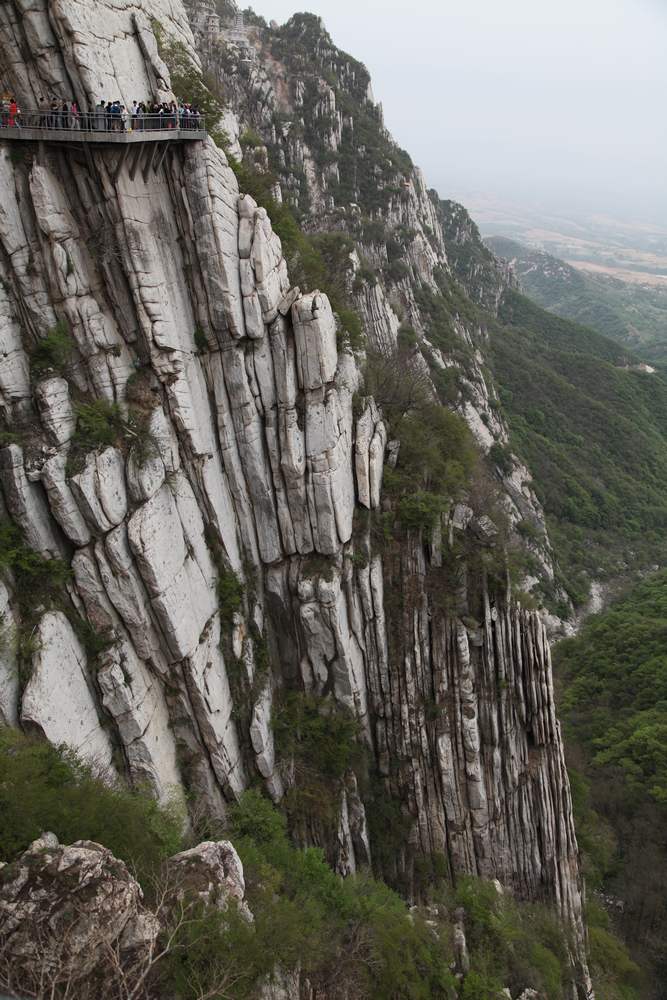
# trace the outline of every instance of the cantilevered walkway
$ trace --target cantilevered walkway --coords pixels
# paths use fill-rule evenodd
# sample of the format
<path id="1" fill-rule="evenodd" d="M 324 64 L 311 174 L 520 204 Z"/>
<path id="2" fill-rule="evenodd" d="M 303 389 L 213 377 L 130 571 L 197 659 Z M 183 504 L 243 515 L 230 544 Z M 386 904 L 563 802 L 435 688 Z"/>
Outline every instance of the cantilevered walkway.
<path id="1" fill-rule="evenodd" d="M 178 116 L 149 114 L 132 119 L 132 127 L 128 129 L 122 118 L 94 111 L 81 113 L 73 128 L 74 118 L 48 111 L 22 111 L 12 125 L 10 116 L 5 113 L 0 117 L 0 141 L 33 142 L 82 147 L 89 150 L 91 146 L 117 147 L 122 151 L 113 174 L 117 177 L 133 149 L 130 161 L 130 176 L 132 180 L 142 160 L 142 171 L 145 181 L 152 167 L 156 174 L 169 148 L 178 143 L 206 140 L 207 134 L 204 119 L 199 116 L 185 127 L 177 126 Z"/>
<path id="2" fill-rule="evenodd" d="M 64 117 L 62 112 L 38 111 L 22 111 L 15 119 L 14 124 L 10 124 L 10 116 L 5 112 L 0 118 L 0 138 L 21 141 L 44 141 L 60 143 L 87 143 L 113 145 L 173 141 L 200 141 L 206 138 L 207 133 L 204 120 L 199 115 L 196 120 L 184 127 L 177 126 L 178 116 L 166 115 L 161 116 L 148 114 L 131 119 L 133 127 L 127 130 L 123 119 L 116 116 L 94 111 L 80 114 L 73 128 L 74 118 L 70 115 Z"/>

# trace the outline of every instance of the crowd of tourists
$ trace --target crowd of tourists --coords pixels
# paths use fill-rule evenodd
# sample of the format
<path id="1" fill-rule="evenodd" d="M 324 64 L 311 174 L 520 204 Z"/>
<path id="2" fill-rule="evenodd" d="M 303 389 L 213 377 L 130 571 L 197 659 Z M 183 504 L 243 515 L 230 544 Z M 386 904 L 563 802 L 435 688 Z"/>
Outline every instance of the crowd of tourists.
<path id="1" fill-rule="evenodd" d="M 1 100 L 0 109 L 0 127 L 34 127 L 50 129 L 88 130 L 118 132 L 164 129 L 199 129 L 203 127 L 203 120 L 198 108 L 193 104 L 178 102 L 165 103 L 134 101 L 130 109 L 119 101 L 107 102 L 103 100 L 87 109 L 80 108 L 77 102 L 41 101 L 37 112 L 22 113 L 14 97 Z"/>

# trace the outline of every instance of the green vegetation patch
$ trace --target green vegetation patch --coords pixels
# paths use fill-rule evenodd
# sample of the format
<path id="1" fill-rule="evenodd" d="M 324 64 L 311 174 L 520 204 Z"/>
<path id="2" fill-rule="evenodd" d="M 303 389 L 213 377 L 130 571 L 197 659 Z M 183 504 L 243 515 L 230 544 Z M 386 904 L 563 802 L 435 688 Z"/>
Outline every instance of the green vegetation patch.
<path id="1" fill-rule="evenodd" d="M 667 571 L 639 585 L 607 612 L 588 620 L 579 637 L 559 643 L 556 652 L 556 662 L 565 686 L 562 707 L 569 725 L 579 742 L 583 742 L 590 752 L 592 766 L 604 769 L 609 767 L 621 772 L 628 791 L 650 796 L 658 805 L 667 806 Z"/>
<path id="2" fill-rule="evenodd" d="M 277 707 L 272 722 L 278 756 L 282 763 L 295 767 L 296 781 L 287 794 L 285 805 L 292 827 L 304 822 L 319 821 L 328 832 L 332 832 L 336 820 L 342 780 L 349 768 L 354 768 L 356 772 L 363 773 L 366 763 L 364 750 L 359 740 L 359 723 L 350 712 L 330 699 L 316 697 L 298 692 L 288 692 Z"/>
<path id="3" fill-rule="evenodd" d="M 370 77 L 365 66 L 335 46 L 319 18 L 312 14 L 294 14 L 287 23 L 271 34 L 270 43 L 273 56 L 284 63 L 290 72 L 305 80 L 304 106 L 305 138 L 320 168 L 324 168 L 331 162 L 337 162 L 340 182 L 330 188 L 337 204 L 358 203 L 366 216 L 371 216 L 379 209 L 386 209 L 391 199 L 405 194 L 404 184 L 412 174 L 413 165 L 409 155 L 392 141 L 384 128 L 380 109 L 367 99 Z M 340 147 L 334 154 L 325 139 L 335 123 L 326 115 L 319 113 L 319 80 L 324 80 L 335 92 L 337 109 L 342 112 L 344 123 Z"/>
<path id="4" fill-rule="evenodd" d="M 217 593 L 222 627 L 228 629 L 232 627 L 234 614 L 242 610 L 244 593 L 244 586 L 235 573 L 220 565 L 217 586 Z"/>
<path id="5" fill-rule="evenodd" d="M 99 656 L 113 641 L 110 633 L 100 634 L 74 608 L 69 598 L 66 587 L 72 576 L 71 567 L 61 558 L 46 558 L 26 544 L 19 527 L 9 520 L 0 520 L 0 569 L 11 572 L 15 581 L 14 593 L 20 614 L 18 623 L 14 628 L 0 619 L 0 642 L 17 654 L 19 677 L 22 684 L 29 679 L 32 667 L 32 657 L 39 649 L 37 628 L 45 610 L 58 610 L 65 614 L 91 660 Z"/>
<path id="6" fill-rule="evenodd" d="M 26 544 L 18 527 L 11 520 L 0 521 L 0 569 L 9 569 L 13 573 L 16 583 L 16 593 L 23 612 L 43 602 L 48 603 L 53 596 L 60 593 L 71 576 L 71 568 L 61 559 L 46 559 Z"/>
<path id="7" fill-rule="evenodd" d="M 76 445 L 87 451 L 102 447 L 113 446 L 125 437 L 128 427 L 120 405 L 100 399 L 90 402 L 77 404 L 76 409 L 78 420 L 75 441 Z"/>
<path id="8" fill-rule="evenodd" d="M 201 72 L 193 62 L 185 46 L 182 42 L 167 38 L 161 24 L 154 18 L 152 25 L 160 55 L 169 70 L 171 81 L 171 88 L 179 101 L 186 102 L 196 107 L 204 118 L 206 129 L 217 144 L 222 146 L 225 136 L 218 127 L 223 111 L 223 102 L 217 93 L 218 84 Z"/>
<path id="9" fill-rule="evenodd" d="M 448 254 L 448 260 L 457 281 L 465 289 L 471 301 L 494 311 L 497 300 L 505 285 L 506 280 L 503 267 L 482 240 L 478 228 L 464 207 L 453 201 L 441 201 L 436 192 L 431 192 L 442 227 Z"/>
<path id="10" fill-rule="evenodd" d="M 243 610 L 243 602 L 246 595 L 245 587 L 242 581 L 229 565 L 220 539 L 216 531 L 210 526 L 205 527 L 205 539 L 218 573 L 218 580 L 216 586 L 221 625 L 224 634 L 229 633 L 233 625 L 234 615 Z"/>
<path id="11" fill-rule="evenodd" d="M 649 967 L 657 984 L 663 982 L 667 966 L 664 943 L 667 926 L 667 850 L 664 833 L 667 816 L 667 572 L 663 572 L 637 586 L 604 613 L 586 621 L 578 637 L 558 643 L 555 654 L 557 677 L 562 690 L 561 708 L 570 754 L 578 769 L 571 775 L 578 831 L 589 881 L 623 900 L 623 908 L 616 912 L 616 920 L 640 965 Z"/>
<path id="12" fill-rule="evenodd" d="M 256 998 L 258 981 L 279 966 L 290 969 L 299 964 L 303 972 L 321 992 L 341 991 L 347 995 L 390 1000 L 447 997 L 455 982 L 449 968 L 449 943 L 433 932 L 418 913 L 410 916 L 404 902 L 384 884 L 365 874 L 343 880 L 330 869 L 320 851 L 314 848 L 299 850 L 289 843 L 284 818 L 257 792 L 247 792 L 232 812 L 230 835 L 243 860 L 248 900 L 256 923 L 245 931 L 245 938 L 232 952 L 222 924 L 210 942 L 208 954 L 217 954 L 221 946 L 240 971 L 241 985 L 235 997 Z"/>
<path id="13" fill-rule="evenodd" d="M 627 354 L 606 338 L 547 313 L 517 293 L 508 294 L 498 324 L 492 324 L 490 360 L 499 388 L 502 406 L 511 426 L 511 448 L 525 460 L 534 477 L 534 486 L 548 516 L 550 530 L 564 573 L 562 581 L 575 604 L 586 599 L 590 579 L 614 575 L 667 559 L 667 380 L 659 374 L 645 375 L 626 369 Z"/>
<path id="14" fill-rule="evenodd" d="M 237 1000 L 253 1000 L 277 969 L 300 969 L 316 990 L 329 995 L 335 990 L 375 1000 L 450 1000 L 455 996 L 478 1000 L 495 1000 L 506 985 L 518 993 L 529 982 L 548 1000 L 564 999 L 568 980 L 567 933 L 548 907 L 519 905 L 488 884 L 467 877 L 454 888 L 442 881 L 435 887 L 430 911 L 409 910 L 403 899 L 367 871 L 344 879 L 335 874 L 318 848 L 299 849 L 289 841 L 285 817 L 257 791 L 247 791 L 230 810 L 228 827 L 209 831 L 214 839 L 231 839 L 244 865 L 247 901 L 255 919 L 250 924 L 232 904 L 224 913 L 195 904 L 175 934 L 165 957 L 152 969 L 150 986 L 157 994 L 188 1000 L 207 995 L 227 995 Z M 45 830 L 52 830 L 65 845 L 85 838 L 102 844 L 132 867 L 144 885 L 149 905 L 155 901 L 154 881 L 166 857 L 191 845 L 182 835 L 182 818 L 176 810 L 161 807 L 147 794 L 102 781 L 70 751 L 8 730 L 0 730 L 0 857 L 11 862 Z M 341 723 L 323 738 L 319 721 L 321 713 L 306 702 L 290 708 L 305 754 L 330 743 L 319 764 L 333 776 L 341 775 L 348 762 L 338 743 L 350 747 L 354 734 Z M 604 969 L 605 1000 L 635 1000 L 633 991 L 615 992 L 619 972 L 628 979 L 635 970 L 605 924 L 604 915 L 594 914 L 592 954 Z M 452 974 L 454 918 L 458 907 L 463 908 L 472 968 L 460 984 Z"/>
<path id="15" fill-rule="evenodd" d="M 165 858 L 180 849 L 182 817 L 175 811 L 162 808 L 147 794 L 131 792 L 121 786 L 101 780 L 69 750 L 53 746 L 42 740 L 28 738 L 13 730 L 0 730 L 0 859 L 12 861 L 46 830 L 53 832 L 66 845 L 82 838 L 101 843 L 136 870 L 141 879 L 150 876 Z"/>
<path id="16" fill-rule="evenodd" d="M 118 403 L 102 399 L 76 403 L 75 408 L 77 424 L 68 455 L 67 468 L 68 475 L 75 475 L 83 470 L 87 456 L 90 452 L 109 447 L 115 447 L 126 453 L 131 449 L 136 460 L 143 463 L 158 452 L 158 447 L 149 429 L 150 414 L 145 406 L 130 406 L 126 413 Z M 131 391 L 138 394 L 141 386 L 136 383 Z"/>
<path id="17" fill-rule="evenodd" d="M 281 756 L 293 758 L 310 767 L 323 777 L 334 779 L 341 779 L 347 770 L 360 760 L 363 755 L 358 739 L 360 727 L 352 714 L 330 701 L 299 693 L 290 693 L 284 699 L 274 720 L 273 725 L 278 750 Z"/>
<path id="18" fill-rule="evenodd" d="M 36 377 L 40 377 L 48 372 L 61 375 L 65 374 L 68 365 L 75 345 L 65 321 L 59 321 L 54 328 L 30 350 L 30 366 L 32 374 Z"/>
<path id="19" fill-rule="evenodd" d="M 394 356 L 386 356 L 368 353 L 364 378 L 364 390 L 374 397 L 389 423 L 391 436 L 401 442 L 396 468 L 385 467 L 384 491 L 395 499 L 398 521 L 407 530 L 432 529 L 440 515 L 457 495 L 469 484 L 478 461 L 478 454 L 471 434 L 464 420 L 433 400 L 429 379 L 419 369 L 411 367 L 408 353 L 400 349 Z"/>

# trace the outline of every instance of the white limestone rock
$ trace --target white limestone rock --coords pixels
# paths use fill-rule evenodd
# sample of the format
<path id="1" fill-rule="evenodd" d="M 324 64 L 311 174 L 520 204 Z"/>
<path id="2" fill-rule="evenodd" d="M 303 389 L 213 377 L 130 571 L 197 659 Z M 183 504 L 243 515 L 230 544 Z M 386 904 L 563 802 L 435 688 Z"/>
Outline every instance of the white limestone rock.
<path id="1" fill-rule="evenodd" d="M 368 337 L 371 347 L 376 351 L 386 355 L 392 354 L 396 350 L 398 333 L 400 322 L 394 310 L 388 301 L 384 289 L 379 281 L 372 284 L 362 281 L 360 290 L 355 294 L 355 306 L 362 321 L 364 330 Z"/>
<path id="2" fill-rule="evenodd" d="M 379 508 L 384 461 L 384 457 L 387 440 L 387 432 L 374 400 L 370 399 L 356 426 L 355 453 L 355 465 L 358 503 L 367 509 L 375 509 Z"/>
<path id="3" fill-rule="evenodd" d="M 47 494 L 49 506 L 51 513 L 62 529 L 67 538 L 78 547 L 87 545 L 91 537 L 91 533 L 86 521 L 79 508 L 69 483 L 66 470 L 67 464 L 67 452 L 59 452 L 44 463 L 41 473 L 41 480 Z"/>
<path id="4" fill-rule="evenodd" d="M 358 503 L 367 509 L 371 508 L 370 487 L 370 468 L 369 457 L 370 443 L 375 430 L 375 423 L 371 407 L 368 405 L 357 422 L 356 428 L 355 451 L 355 462 Z"/>
<path id="5" fill-rule="evenodd" d="M 28 545 L 45 556 L 60 557 L 62 553 L 60 544 L 53 529 L 48 507 L 40 487 L 36 484 L 29 482 L 25 472 L 22 447 L 16 445 L 10 445 L 0 450 L 0 480 L 6 505 L 9 511 L 24 533 Z"/>
<path id="6" fill-rule="evenodd" d="M 327 295 L 316 292 L 301 297 L 294 304 L 291 311 L 296 345 L 296 360 L 299 386 L 305 390 L 316 390 L 333 381 L 338 363 L 338 354 L 336 340 L 336 324 Z"/>
<path id="7" fill-rule="evenodd" d="M 275 762 L 275 754 L 273 730 L 271 726 L 272 696 L 270 688 L 266 687 L 254 705 L 250 729 L 250 737 L 255 754 L 257 767 L 261 775 L 266 779 L 270 779 L 274 776 Z"/>
<path id="8" fill-rule="evenodd" d="M 161 405 L 151 411 L 147 429 L 147 435 L 151 451 L 156 450 L 163 462 L 167 475 L 176 471 L 181 467 L 178 440 L 174 426 L 167 418 Z"/>
<path id="9" fill-rule="evenodd" d="M 195 793 L 215 812 L 241 793 L 256 766 L 274 799 L 281 793 L 272 763 L 269 685 L 252 710 L 250 754 L 238 731 L 221 642 L 213 568 L 202 527 L 221 540 L 221 554 L 239 574 L 246 559 L 256 580 L 255 622 L 272 627 L 280 646 L 280 680 L 302 676 L 304 687 L 342 703 L 355 713 L 391 794 L 409 807 L 414 822 L 408 838 L 416 851 L 447 853 L 455 869 L 499 878 L 522 898 L 553 896 L 583 943 L 576 846 L 553 698 L 548 647 L 538 620 L 459 587 L 457 615 L 447 615 L 424 582 L 438 555 L 406 541 L 390 582 L 406 596 L 402 625 L 389 654 L 382 560 L 367 537 L 368 566 L 347 559 L 356 496 L 366 509 L 379 506 L 386 431 L 376 412 L 353 428 L 354 360 L 336 347 L 336 325 L 327 297 L 290 290 L 282 250 L 265 213 L 239 188 L 222 152 L 210 143 L 182 143 L 145 182 L 140 168 L 130 177 L 131 156 L 115 179 L 116 154 L 92 150 L 92 163 L 35 152 L 31 176 L 0 149 L 0 331 L 0 404 L 10 427 L 32 407 L 25 344 L 45 335 L 63 317 L 77 342 L 76 362 L 67 374 L 80 393 L 126 405 L 126 383 L 135 363 L 150 370 L 160 403 L 149 420 L 160 458 L 143 463 L 131 452 L 125 473 L 118 455 L 90 456 L 85 471 L 69 485 L 63 476 L 69 428 L 63 385 L 48 379 L 38 406 L 42 427 L 58 453 L 45 452 L 26 474 L 20 449 L 3 456 L 1 474 L 7 507 L 34 547 L 47 556 L 59 554 L 60 529 L 77 548 L 70 597 L 96 629 L 112 628 L 117 644 L 103 656 L 99 685 L 122 742 L 131 775 L 144 775 L 161 795 L 171 782 L 175 738 L 184 746 Z M 152 16 L 197 59 L 181 0 L 106 0 L 102 12 L 77 0 L 0 4 L 0 55 L 26 95 L 40 90 L 85 99 L 165 92 L 169 84 L 149 22 Z M 377 221 L 415 231 L 404 254 L 412 275 L 390 292 L 383 285 L 384 246 L 366 248 L 380 280 L 353 293 L 372 349 L 395 349 L 400 305 L 423 343 L 426 322 L 415 296 L 418 284 L 438 293 L 433 269 L 449 267 L 438 211 L 416 171 Z M 28 686 L 24 706 L 55 741 L 77 736 L 82 718 L 103 733 L 91 710 L 92 695 L 68 640 L 59 639 L 49 687 Z M 305 176 L 311 203 L 321 214 L 334 208 L 324 183 L 336 184 L 335 166 L 319 171 L 305 142 L 285 124 L 276 144 L 286 171 Z M 484 449 L 507 435 L 490 405 L 479 355 L 465 371 L 468 419 Z M 343 838 L 349 867 L 367 862 L 363 802 L 346 779 Z M 277 107 L 271 74 L 284 71 L 255 63 L 247 78 L 253 106 L 270 122 Z M 334 91 L 327 86 L 318 99 L 319 113 L 331 120 L 327 146 L 335 151 L 343 124 Z M 536 501 L 517 465 L 505 490 L 523 518 Z M 103 261 L 86 246 L 107 231 L 120 249 Z M 335 568 L 329 580 L 302 565 L 314 548 Z M 483 620 L 469 632 L 459 621 L 467 603 L 484 606 Z M 453 333 L 472 349 L 484 336 L 456 321 Z M 207 350 L 193 357 L 193 332 L 200 325 L 206 332 Z M 449 530 L 467 530 L 474 515 L 457 509 Z M 243 627 L 238 616 L 234 650 L 243 654 Z M 297 81 L 295 106 L 305 115 L 302 81 Z M 448 360 L 431 344 L 433 363 L 445 368 Z M 398 442 L 386 446 L 389 464 L 397 462 Z M 229 101 L 247 85 L 236 74 Z"/>
<path id="10" fill-rule="evenodd" d="M 151 662 L 155 669 L 162 673 L 168 670 L 161 639 L 152 617 L 150 600 L 134 560 L 128 541 L 125 523 L 108 533 L 103 542 L 98 542 L 95 547 L 95 563 L 100 585 L 98 591 L 96 579 L 89 594 L 82 594 L 89 614 L 101 615 L 104 621 L 106 613 L 102 609 L 107 598 L 116 614 L 121 618 L 131 637 L 135 650 L 140 658 Z M 80 590 L 82 585 L 79 581 L 78 556 L 74 557 L 73 565 Z M 110 625 L 114 617 L 107 615 Z"/>
<path id="11" fill-rule="evenodd" d="M 244 899 L 245 893 L 245 883 L 242 863 L 232 843 L 228 841 L 206 841 L 191 849 L 171 857 L 167 865 L 169 874 L 178 896 L 193 895 L 200 900 L 202 904 L 224 911 L 228 908 L 230 900 L 234 901 L 240 912 L 249 922 L 254 919 Z"/>
<path id="12" fill-rule="evenodd" d="M 468 506 L 464 504 L 457 504 L 454 508 L 452 518 L 452 524 L 455 529 L 459 531 L 465 531 L 474 518 L 474 511 Z"/>
<path id="13" fill-rule="evenodd" d="M 91 452 L 86 456 L 83 469 L 73 475 L 69 481 L 70 488 L 78 508 L 82 513 L 92 533 L 105 533 L 115 526 L 107 518 L 98 495 L 98 490 L 96 460 L 96 453 Z"/>
<path id="14" fill-rule="evenodd" d="M 208 624 L 199 644 L 192 655 L 185 660 L 183 667 L 187 681 L 189 699 L 197 724 L 199 733 L 210 757 L 212 768 L 221 787 L 227 789 L 230 795 L 235 797 L 241 794 L 246 785 L 246 777 L 233 712 L 233 703 L 224 659 L 220 646 L 221 637 L 219 615 L 216 615 Z"/>
<path id="15" fill-rule="evenodd" d="M 161 489 L 132 515 L 128 523 L 128 536 L 131 547 L 138 561 L 140 572 L 149 592 L 154 596 L 161 594 L 172 582 L 183 566 L 186 558 L 186 551 L 182 528 L 172 493 L 165 484 Z"/>
<path id="16" fill-rule="evenodd" d="M 137 656 L 130 643 L 124 641 L 115 645 L 101 655 L 97 678 L 102 694 L 102 703 L 114 720 L 124 745 L 132 777 L 139 785 L 148 784 L 162 803 L 182 802 L 183 794 L 174 738 L 170 728 L 168 711 L 163 692 L 158 680 L 150 674 L 145 665 Z"/>
<path id="17" fill-rule="evenodd" d="M 125 477 L 125 462 L 121 453 L 115 448 L 108 448 L 96 457 L 96 486 L 99 499 L 105 515 L 110 523 L 114 528 L 124 520 L 128 509 Z"/>
<path id="18" fill-rule="evenodd" d="M 343 788 L 340 799 L 338 821 L 336 851 L 336 870 L 342 877 L 346 878 L 356 873 L 356 861 L 349 824 L 348 805 L 346 793 Z"/>
<path id="19" fill-rule="evenodd" d="M 371 508 L 376 511 L 380 506 L 385 454 L 388 434 L 384 421 L 380 420 L 376 426 L 369 452 L 370 492 Z"/>
<path id="20" fill-rule="evenodd" d="M 310 518 L 316 550 L 324 554 L 331 555 L 351 539 L 355 497 L 352 451 L 351 401 L 348 394 L 343 395 L 333 388 L 324 395 L 312 392 L 307 398 L 305 422 L 306 426 L 306 453 L 309 472 L 307 487 Z"/>
<path id="21" fill-rule="evenodd" d="M 250 259 L 250 254 L 252 247 L 255 218 L 258 208 L 256 201 L 248 194 L 240 194 L 237 201 L 237 205 L 240 222 L 239 235 L 239 252 L 242 260 Z"/>
<path id="22" fill-rule="evenodd" d="M 18 984 L 25 969 L 39 981 L 41 973 L 49 991 L 54 968 L 64 978 L 73 994 L 79 996 L 78 983 L 96 969 L 107 969 L 113 975 L 113 965 L 107 967 L 108 955 L 118 951 L 123 959 L 127 950 L 149 949 L 155 945 L 160 929 L 159 921 L 144 910 L 142 890 L 123 862 L 118 861 L 104 846 L 87 841 L 79 841 L 70 846 L 60 846 L 54 834 L 46 833 L 32 843 L 14 864 L 7 866 L 0 888 L 0 930 L 6 955 Z M 76 899 L 85 901 L 85 905 L 72 905 Z"/>
<path id="23" fill-rule="evenodd" d="M 163 460 L 155 447 L 149 443 L 147 455 L 144 448 L 139 449 L 133 448 L 128 457 L 126 469 L 128 493 L 132 501 L 140 504 L 154 496 L 162 486 L 165 480 L 166 472 Z"/>
<path id="24" fill-rule="evenodd" d="M 461 908 L 457 908 L 455 912 L 455 919 L 453 937 L 454 959 L 457 973 L 462 976 L 466 976 L 470 970 L 470 960 L 465 931 L 465 911 Z"/>
<path id="25" fill-rule="evenodd" d="M 245 336 L 245 327 L 238 261 L 241 234 L 239 225 L 238 184 L 223 155 L 211 142 L 205 148 L 203 157 L 200 150 L 189 148 L 185 151 L 186 163 L 188 200 L 194 228 L 195 242 L 202 267 L 208 302 L 208 308 L 214 330 L 228 330 L 234 339 Z"/>
<path id="26" fill-rule="evenodd" d="M 0 356 L 0 400 L 4 409 L 11 415 L 16 407 L 20 409 L 22 403 L 30 398 L 30 380 L 28 358 L 23 348 L 20 326 L 12 306 L 3 280 L 0 284 L 0 331 L 2 332 Z M 9 143 L 5 151 L 0 151 L 1 160 L 9 153 Z M 0 270 L 0 276 L 5 277 Z"/>
<path id="27" fill-rule="evenodd" d="M 92 531 L 105 533 L 120 524 L 127 512 L 127 499 L 124 458 L 116 448 L 110 447 L 100 453 L 92 452 L 86 456 L 84 469 L 70 478 L 70 485 L 79 507 Z"/>
<path id="28" fill-rule="evenodd" d="M 243 307 L 246 326 L 246 333 L 249 338 L 257 340 L 263 338 L 265 334 L 264 318 L 259 296 L 254 289 L 249 295 L 243 297 Z"/>
<path id="29" fill-rule="evenodd" d="M 64 614 L 60 612 L 48 612 L 41 619 L 34 636 L 37 649 L 32 656 L 32 671 L 21 700 L 21 722 L 23 726 L 36 728 L 55 746 L 63 743 L 73 748 L 85 759 L 105 773 L 113 773 L 112 748 L 107 732 L 101 725 L 97 710 L 90 676 L 88 672 L 85 651 Z"/>
<path id="30" fill-rule="evenodd" d="M 187 550 L 183 528 L 172 492 L 166 483 L 157 493 L 133 514 L 128 523 L 128 535 L 131 548 L 137 560 L 142 578 L 151 597 L 151 604 L 160 623 L 172 655 L 179 660 L 194 653 L 205 625 L 216 610 L 215 592 L 199 564 Z"/>

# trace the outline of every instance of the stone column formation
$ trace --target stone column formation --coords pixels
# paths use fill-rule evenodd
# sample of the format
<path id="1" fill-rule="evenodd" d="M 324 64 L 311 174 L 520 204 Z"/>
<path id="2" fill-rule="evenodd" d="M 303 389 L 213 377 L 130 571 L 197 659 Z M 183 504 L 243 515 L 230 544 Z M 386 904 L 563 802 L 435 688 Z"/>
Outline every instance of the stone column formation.
<path id="1" fill-rule="evenodd" d="M 0 145 L 0 406 L 14 440 L 0 450 L 0 479 L 5 509 L 35 551 L 72 564 L 68 594 L 78 614 L 111 640 L 92 671 L 86 650 L 62 610 L 46 611 L 38 622 L 31 674 L 20 685 L 9 648 L 0 665 L 0 719 L 74 746 L 86 757 L 150 785 L 162 799 L 187 786 L 211 811 L 222 811 L 257 771 L 276 802 L 283 796 L 286 776 L 277 765 L 270 718 L 275 692 L 287 682 L 335 699 L 355 713 L 387 792 L 399 800 L 412 828 L 395 866 L 406 871 L 415 852 L 443 854 L 451 870 L 495 878 L 524 898 L 553 898 L 571 922 L 582 955 L 581 892 L 568 782 L 554 703 L 549 648 L 540 620 L 480 588 L 484 617 L 473 628 L 445 611 L 427 584 L 428 567 L 422 543 L 408 539 L 390 570 L 367 527 L 353 531 L 354 514 L 379 511 L 387 429 L 373 399 L 354 400 L 361 378 L 353 356 L 337 348 L 337 323 L 326 295 L 291 288 L 280 242 L 265 211 L 242 193 L 223 153 L 211 140 L 175 148 L 157 174 L 131 179 L 125 166 L 115 180 L 115 151 L 93 149 L 87 156 L 37 146 L 18 159 L 9 142 Z M 13 0 L 0 6 L 0 64 L 27 107 L 48 93 L 89 103 L 118 96 L 127 104 L 156 90 L 170 98 L 168 72 L 157 53 L 151 18 L 193 53 L 193 41 L 181 0 L 101 0 Z M 126 419 L 138 407 L 151 446 L 102 447 L 71 461 L 77 402 L 83 399 L 117 403 Z M 342 788 L 335 864 L 349 872 L 372 855 L 362 797 L 352 773 Z M 65 322 L 76 346 L 68 371 L 30 374 L 29 351 L 60 322 Z M 233 571 L 246 587 L 243 608 L 229 624 L 219 612 L 218 578 Z M 241 663 L 253 695 L 248 726 L 234 703 L 227 671 Z M 19 621 L 10 579 L 0 589 L 5 625 Z M 271 670 L 259 671 L 257 635 L 270 639 Z M 404 598 L 398 618 L 387 602 L 399 590 Z"/>

